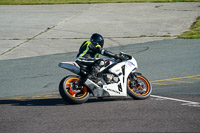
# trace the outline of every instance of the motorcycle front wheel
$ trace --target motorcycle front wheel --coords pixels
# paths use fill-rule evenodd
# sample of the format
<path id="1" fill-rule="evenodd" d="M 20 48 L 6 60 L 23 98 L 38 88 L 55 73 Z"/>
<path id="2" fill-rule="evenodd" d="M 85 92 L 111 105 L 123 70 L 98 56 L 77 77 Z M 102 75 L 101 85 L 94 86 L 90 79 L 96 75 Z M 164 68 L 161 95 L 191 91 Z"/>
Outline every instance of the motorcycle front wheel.
<path id="1" fill-rule="evenodd" d="M 71 75 L 69 76 L 68 76 L 62 79 L 59 85 L 59 91 L 61 96 L 64 100 L 70 104 L 81 104 L 87 101 L 89 97 L 89 93 L 86 86 L 82 86 L 84 87 L 81 89 L 77 89 L 76 86 L 77 83 L 81 81 L 80 80 L 79 76 Z"/>
<path id="2" fill-rule="evenodd" d="M 152 87 L 149 81 L 142 75 L 137 75 L 137 83 L 138 81 L 137 85 L 135 81 L 133 78 L 128 78 L 127 91 L 127 92 L 129 95 L 130 96 L 134 99 L 142 100 L 148 98 L 150 95 L 152 91 Z"/>

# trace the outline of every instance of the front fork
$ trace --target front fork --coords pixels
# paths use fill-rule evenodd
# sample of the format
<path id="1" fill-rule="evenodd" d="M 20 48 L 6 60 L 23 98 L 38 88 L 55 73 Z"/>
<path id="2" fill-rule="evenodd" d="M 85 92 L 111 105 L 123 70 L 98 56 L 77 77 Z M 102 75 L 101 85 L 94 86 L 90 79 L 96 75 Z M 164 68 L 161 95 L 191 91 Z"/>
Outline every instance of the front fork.
<path id="1" fill-rule="evenodd" d="M 141 73 L 135 72 L 133 73 L 131 73 L 131 78 L 133 78 L 133 82 L 131 82 L 131 87 L 135 86 L 139 87 L 140 85 L 138 81 L 137 75 L 138 76 L 139 75 L 143 75 Z"/>

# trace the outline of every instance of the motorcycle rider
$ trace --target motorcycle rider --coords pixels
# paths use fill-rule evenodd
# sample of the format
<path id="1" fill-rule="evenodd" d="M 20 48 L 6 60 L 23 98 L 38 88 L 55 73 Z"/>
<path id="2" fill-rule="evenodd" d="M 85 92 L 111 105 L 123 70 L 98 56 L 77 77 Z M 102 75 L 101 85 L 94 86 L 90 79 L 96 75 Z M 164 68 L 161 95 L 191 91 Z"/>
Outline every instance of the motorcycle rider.
<path id="1" fill-rule="evenodd" d="M 99 58 L 99 54 L 110 57 L 116 58 L 120 58 L 120 56 L 116 54 L 112 54 L 114 53 L 108 51 L 103 48 L 104 44 L 104 37 L 101 35 L 97 33 L 94 33 L 90 38 L 90 40 L 88 41 L 84 41 L 81 46 L 77 55 L 76 62 L 80 67 L 80 72 L 81 80 L 78 85 L 78 88 L 82 88 L 84 83 L 87 79 L 89 75 L 95 80 L 97 80 L 97 74 L 102 66 L 104 65 L 104 61 L 103 60 Z"/>

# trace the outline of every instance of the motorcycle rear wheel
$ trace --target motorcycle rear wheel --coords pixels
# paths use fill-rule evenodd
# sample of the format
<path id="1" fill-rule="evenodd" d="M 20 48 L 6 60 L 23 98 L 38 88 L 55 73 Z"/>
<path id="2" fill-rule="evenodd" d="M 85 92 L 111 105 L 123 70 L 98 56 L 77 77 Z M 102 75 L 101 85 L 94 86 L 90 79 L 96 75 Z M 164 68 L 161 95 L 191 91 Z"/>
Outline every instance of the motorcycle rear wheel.
<path id="1" fill-rule="evenodd" d="M 77 89 L 75 85 L 74 86 L 75 82 L 80 82 L 80 78 L 79 76 L 71 75 L 70 76 L 64 77 L 61 81 L 59 85 L 59 91 L 61 96 L 64 100 L 70 104 L 81 104 L 87 101 L 89 97 L 89 93 L 86 86 L 83 86 L 83 88 L 81 90 Z"/>
<path id="2" fill-rule="evenodd" d="M 134 79 L 130 78 L 128 80 L 127 88 L 127 92 L 129 95 L 130 96 L 134 99 L 140 100 L 147 99 L 150 95 L 152 91 L 152 87 L 149 81 L 142 75 L 138 75 L 137 77 L 139 85 L 137 86 L 135 83 L 134 85 L 130 82 L 135 82 Z"/>

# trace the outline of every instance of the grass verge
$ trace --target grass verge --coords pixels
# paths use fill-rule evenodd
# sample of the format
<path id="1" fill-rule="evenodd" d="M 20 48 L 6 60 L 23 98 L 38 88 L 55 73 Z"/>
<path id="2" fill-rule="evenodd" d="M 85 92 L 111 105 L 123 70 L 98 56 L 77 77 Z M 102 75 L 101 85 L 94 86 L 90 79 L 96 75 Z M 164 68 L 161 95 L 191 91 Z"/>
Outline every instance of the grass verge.
<path id="1" fill-rule="evenodd" d="M 192 25 L 191 24 L 190 30 L 185 32 L 178 36 L 178 38 L 191 39 L 200 39 L 200 15 Z"/>
<path id="2" fill-rule="evenodd" d="M 0 5 L 24 5 L 41 4 L 81 4 L 98 3 L 124 3 L 141 2 L 200 2 L 200 0 L 0 0 Z"/>

